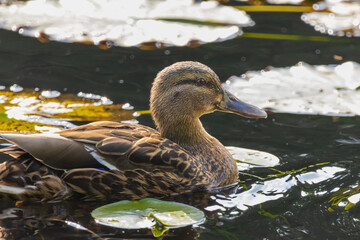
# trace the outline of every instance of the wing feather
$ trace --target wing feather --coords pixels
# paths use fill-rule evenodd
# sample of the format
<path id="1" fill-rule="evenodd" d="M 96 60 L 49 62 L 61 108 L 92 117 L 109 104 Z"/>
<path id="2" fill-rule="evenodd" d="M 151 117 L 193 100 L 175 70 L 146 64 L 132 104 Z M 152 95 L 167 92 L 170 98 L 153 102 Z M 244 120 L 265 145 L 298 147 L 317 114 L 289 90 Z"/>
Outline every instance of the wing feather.
<path id="1" fill-rule="evenodd" d="M 169 194 L 180 194 L 190 190 L 202 189 L 205 187 L 199 182 L 184 178 L 173 172 L 165 172 L 157 170 L 149 171 L 138 169 L 122 171 L 103 171 L 95 169 L 73 169 L 66 173 L 63 180 L 76 192 L 82 194 L 84 200 L 108 200 L 129 199 L 133 200 L 140 199 L 147 197 L 162 197 L 169 196 Z"/>
<path id="2" fill-rule="evenodd" d="M 17 146 L 21 149 L 30 154 L 36 159 L 48 166 L 55 169 L 65 169 L 81 167 L 93 167 L 98 165 L 97 161 L 87 152 L 82 144 L 67 138 L 56 135 L 33 134 L 31 135 L 2 133 L 0 136 Z"/>
<path id="3" fill-rule="evenodd" d="M 199 176 L 201 171 L 202 171 L 201 164 L 195 159 L 184 149 L 179 145 L 165 138 L 160 137 L 158 134 L 153 134 L 148 137 L 144 137 L 136 141 L 130 142 L 126 142 L 126 147 L 123 146 L 125 141 L 119 138 L 107 138 L 97 143 L 96 147 L 100 153 L 110 155 L 118 155 L 118 158 L 108 158 L 108 161 L 119 169 L 123 169 L 123 161 L 129 161 L 132 165 L 147 169 L 166 169 L 177 172 L 187 178 L 193 178 Z"/>
<path id="4" fill-rule="evenodd" d="M 129 141 L 133 141 L 138 140 L 144 137 L 150 136 L 152 134 L 158 134 L 156 130 L 145 126 L 134 124 L 124 124 L 115 122 L 107 121 L 100 121 L 69 129 L 58 132 L 61 136 L 79 141 L 90 142 L 96 143 L 108 137 L 118 137 Z"/>

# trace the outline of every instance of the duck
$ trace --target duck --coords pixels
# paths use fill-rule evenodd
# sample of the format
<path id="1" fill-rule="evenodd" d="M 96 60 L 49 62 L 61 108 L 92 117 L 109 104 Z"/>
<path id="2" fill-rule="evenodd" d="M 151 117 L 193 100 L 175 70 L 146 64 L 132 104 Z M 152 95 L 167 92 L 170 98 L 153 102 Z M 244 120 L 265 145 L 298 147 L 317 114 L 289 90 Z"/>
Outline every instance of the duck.
<path id="1" fill-rule="evenodd" d="M 86 201 L 136 200 L 148 197 L 161 198 L 172 195 L 200 191 L 207 191 L 236 184 L 238 180 L 238 172 L 236 164 L 231 154 L 219 141 L 205 130 L 199 118 L 203 115 L 218 111 L 231 113 L 250 118 L 267 118 L 266 112 L 262 109 L 242 101 L 222 86 L 219 78 L 214 71 L 202 63 L 191 61 L 173 63 L 159 72 L 153 82 L 150 94 L 150 110 L 157 130 L 144 125 L 104 121 L 99 121 L 49 134 L 0 133 L 0 137 L 13 144 L 0 150 L 2 154 L 6 154 L 13 157 L 0 165 L 0 193 L 21 200 L 50 201 L 59 201 L 76 198 Z"/>

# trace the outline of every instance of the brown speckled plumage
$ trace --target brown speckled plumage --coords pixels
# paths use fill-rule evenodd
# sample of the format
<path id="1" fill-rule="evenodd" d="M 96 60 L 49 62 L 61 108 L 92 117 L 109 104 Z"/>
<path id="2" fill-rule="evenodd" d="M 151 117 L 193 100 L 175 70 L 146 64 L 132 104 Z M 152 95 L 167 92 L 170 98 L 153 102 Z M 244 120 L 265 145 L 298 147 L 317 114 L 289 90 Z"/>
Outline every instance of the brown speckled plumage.
<path id="1" fill-rule="evenodd" d="M 218 110 L 231 112 L 250 117 L 266 117 L 265 113 L 261 110 L 241 102 L 223 89 L 217 76 L 211 69 L 197 62 L 180 62 L 164 69 L 156 77 L 151 92 L 150 106 L 155 123 L 159 131 L 137 124 L 126 124 L 105 121 L 92 123 L 59 132 L 57 136 L 6 134 L 0 134 L 4 138 L 15 145 L 0 151 L 15 158 L 0 165 L 0 185 L 14 187 L 21 192 L 17 197 L 41 200 L 58 200 L 79 197 L 88 200 L 140 199 L 146 197 L 158 197 L 198 190 L 206 190 L 236 183 L 238 176 L 236 165 L 231 155 L 220 142 L 205 131 L 199 119 L 201 115 Z"/>

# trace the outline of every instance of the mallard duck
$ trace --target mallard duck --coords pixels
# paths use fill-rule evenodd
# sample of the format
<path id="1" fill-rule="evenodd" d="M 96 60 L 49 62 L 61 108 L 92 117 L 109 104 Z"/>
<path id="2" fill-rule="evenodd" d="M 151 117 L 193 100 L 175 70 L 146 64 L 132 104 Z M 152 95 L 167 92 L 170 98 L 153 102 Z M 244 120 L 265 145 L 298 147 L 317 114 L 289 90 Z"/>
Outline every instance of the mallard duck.
<path id="1" fill-rule="evenodd" d="M 105 200 L 138 199 L 149 197 L 159 198 L 170 195 L 199 190 L 207 190 L 230 185 L 236 183 L 238 179 L 237 167 L 231 155 L 219 141 L 206 132 L 199 119 L 203 115 L 218 110 L 252 118 L 264 118 L 268 115 L 262 109 L 243 102 L 222 87 L 219 78 L 209 67 L 197 62 L 186 61 L 173 64 L 158 73 L 152 85 L 150 101 L 150 110 L 158 131 L 144 125 L 101 121 L 61 131 L 54 135 L 38 134 L 31 135 L 10 133 L 0 134 L 3 138 L 14 145 L 0 150 L 14 158 L 0 164 L 0 192 L 23 199 L 32 199 L 44 201 L 68 199 L 74 197 L 79 197 L 85 200 Z"/>

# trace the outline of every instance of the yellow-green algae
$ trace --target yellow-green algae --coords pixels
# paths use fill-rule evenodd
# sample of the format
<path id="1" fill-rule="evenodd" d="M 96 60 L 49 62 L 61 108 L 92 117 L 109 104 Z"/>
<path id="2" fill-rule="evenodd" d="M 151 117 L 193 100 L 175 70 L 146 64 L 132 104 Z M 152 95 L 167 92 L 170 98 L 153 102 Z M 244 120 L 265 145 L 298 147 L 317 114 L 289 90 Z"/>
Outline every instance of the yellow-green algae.
<path id="1" fill-rule="evenodd" d="M 64 118 L 71 119 L 75 121 L 90 121 L 109 120 L 116 121 L 129 120 L 134 118 L 133 113 L 135 111 L 127 110 L 123 110 L 121 104 L 113 105 L 100 105 L 96 106 L 89 104 L 88 104 L 74 108 L 71 112 L 62 113 L 53 115 L 53 117 L 58 118 Z"/>
<path id="2" fill-rule="evenodd" d="M 35 123 L 26 121 L 13 119 L 9 119 L 5 113 L 4 114 L 5 110 L 3 105 L 2 107 L 0 104 L 0 131 L 4 131 L 21 132 L 30 132 L 35 133 L 33 132 L 38 132 L 35 128 L 35 126 L 44 126 L 44 124 Z"/>
<path id="3" fill-rule="evenodd" d="M 9 119 L 5 120 L 2 118 L 1 117 L 0 124 L 0 131 L 23 132 L 21 133 L 29 132 L 34 133 L 39 132 L 41 132 L 37 130 L 36 131 L 35 126 L 49 126 L 43 124 L 25 121 L 23 120 Z"/>
<path id="4" fill-rule="evenodd" d="M 266 217 L 273 219 L 280 218 L 285 222 L 287 226 L 291 226 L 290 225 L 287 219 L 282 215 L 277 214 L 273 214 L 269 212 L 264 210 L 261 203 L 260 205 L 259 203 L 259 207 L 258 214 L 259 214 Z"/>
<path id="5" fill-rule="evenodd" d="M 349 198 L 354 195 L 360 193 L 360 186 L 358 186 L 354 188 L 346 188 L 340 189 L 334 193 L 333 192 L 332 198 L 328 201 L 331 205 L 332 206 L 327 209 L 331 212 L 335 210 L 331 207 L 337 206 L 341 206 L 338 204 L 343 203 L 344 203 L 345 208 L 343 209 L 348 210 L 355 206 L 358 203 L 353 203 L 349 201 Z"/>
<path id="6" fill-rule="evenodd" d="M 11 108 L 16 107 L 20 109 L 18 110 L 24 109 L 24 115 L 34 115 L 52 118 L 63 118 L 75 121 L 94 121 L 105 120 L 120 121 L 134 119 L 134 111 L 122 109 L 122 104 L 103 105 L 99 104 L 97 99 L 88 99 L 76 96 L 75 94 L 63 94 L 56 98 L 47 98 L 42 96 L 40 92 L 37 92 L 31 89 L 25 89 L 21 92 L 0 91 L 0 131 L 34 132 L 37 132 L 34 126 L 52 126 L 39 123 L 16 119 L 8 117 L 7 113 Z M 47 106 L 53 102 L 55 106 L 54 108 L 56 113 L 51 113 L 51 109 Z M 18 104 L 27 100 L 32 100 L 25 104 Z"/>

